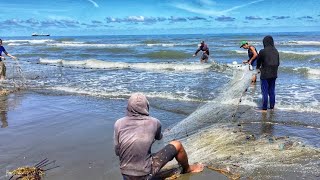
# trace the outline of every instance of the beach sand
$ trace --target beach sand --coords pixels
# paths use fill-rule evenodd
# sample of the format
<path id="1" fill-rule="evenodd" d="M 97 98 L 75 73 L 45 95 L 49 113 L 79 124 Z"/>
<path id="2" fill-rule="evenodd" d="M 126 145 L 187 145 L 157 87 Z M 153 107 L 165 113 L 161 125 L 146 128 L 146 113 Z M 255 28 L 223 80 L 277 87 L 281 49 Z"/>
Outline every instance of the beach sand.
<path id="1" fill-rule="evenodd" d="M 6 97 L 2 97 L 1 108 L 6 110 L 6 115 L 2 116 L 2 126 L 7 126 L 0 129 L 0 140 L 1 162 L 0 169 L 1 179 L 9 179 L 4 176 L 6 172 L 21 166 L 31 165 L 35 164 L 43 159 L 56 160 L 55 164 L 61 166 L 47 172 L 46 179 L 120 179 L 120 172 L 118 166 L 118 158 L 114 155 L 113 148 L 113 125 L 116 119 L 123 115 L 125 102 L 120 100 L 118 101 L 100 100 L 93 98 L 70 96 L 49 95 L 26 92 L 28 93 L 12 94 Z"/>

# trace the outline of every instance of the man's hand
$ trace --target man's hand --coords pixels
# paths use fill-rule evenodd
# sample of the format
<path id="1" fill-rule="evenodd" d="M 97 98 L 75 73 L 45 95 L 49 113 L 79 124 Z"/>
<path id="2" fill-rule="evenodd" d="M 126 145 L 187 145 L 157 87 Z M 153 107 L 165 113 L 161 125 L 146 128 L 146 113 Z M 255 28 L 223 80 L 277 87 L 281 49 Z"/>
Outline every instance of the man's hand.
<path id="1" fill-rule="evenodd" d="M 197 55 L 193 54 L 193 58 L 194 57 Z"/>
<path id="2" fill-rule="evenodd" d="M 12 59 L 16 60 L 18 59 L 14 56 L 11 56 Z"/>

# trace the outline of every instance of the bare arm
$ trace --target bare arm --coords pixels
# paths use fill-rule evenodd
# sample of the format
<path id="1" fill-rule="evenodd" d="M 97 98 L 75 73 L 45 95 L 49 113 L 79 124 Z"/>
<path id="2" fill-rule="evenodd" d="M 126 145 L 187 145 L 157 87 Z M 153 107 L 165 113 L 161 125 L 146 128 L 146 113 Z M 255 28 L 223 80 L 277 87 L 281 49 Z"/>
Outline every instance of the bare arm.
<path id="1" fill-rule="evenodd" d="M 201 47 L 199 47 L 194 54 L 196 57 L 197 53 L 201 50 Z"/>
<path id="2" fill-rule="evenodd" d="M 5 51 L 3 51 L 6 55 L 14 59 L 18 59 L 16 57 L 10 54 Z"/>

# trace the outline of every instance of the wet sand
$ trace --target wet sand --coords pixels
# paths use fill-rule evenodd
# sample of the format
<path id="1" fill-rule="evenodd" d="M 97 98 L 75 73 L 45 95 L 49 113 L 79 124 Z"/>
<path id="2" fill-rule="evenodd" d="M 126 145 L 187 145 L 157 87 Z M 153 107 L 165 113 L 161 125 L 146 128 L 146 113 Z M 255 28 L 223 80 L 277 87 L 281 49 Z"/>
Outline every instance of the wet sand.
<path id="1" fill-rule="evenodd" d="M 0 155 L 1 162 L 0 167 L 0 179 L 8 179 L 9 177 L 6 172 L 22 166 L 32 166 L 43 159 L 56 160 L 55 165 L 61 166 L 48 171 L 44 179 L 57 180 L 66 179 L 70 180 L 74 179 L 81 180 L 93 179 L 98 180 L 112 180 L 121 179 L 119 168 L 119 162 L 113 151 L 113 125 L 116 120 L 125 114 L 126 100 L 120 100 L 100 99 L 88 97 L 57 95 L 52 95 L 29 92 L 13 94 L 6 96 L 1 96 L 0 103 L 1 112 L 0 147 L 1 154 Z M 220 177 L 220 179 L 225 179 L 225 177 L 217 173 L 208 170 L 201 176 L 210 177 Z M 159 117 L 169 114 L 159 110 L 153 109 L 152 114 Z M 191 176 L 183 176 L 183 179 L 198 179 L 196 174 Z M 156 149 L 162 146 L 162 142 L 156 144 Z"/>
<path id="2" fill-rule="evenodd" d="M 118 167 L 118 160 L 113 151 L 112 141 L 113 129 L 113 123 L 123 113 L 109 113 L 120 111 L 116 108 L 124 105 L 124 101 L 107 101 L 91 98 L 71 96 L 55 96 L 32 93 L 24 93 L 22 94 L 12 94 L 2 99 L 1 108 L 7 110 L 5 116 L 2 116 L 2 126 L 7 126 L 0 129 L 0 140 L 1 162 L 0 169 L 1 179 L 8 179 L 4 176 L 8 170 L 12 170 L 18 167 L 28 165 L 33 165 L 45 158 L 52 160 L 57 160 L 55 164 L 61 166 L 47 172 L 46 179 L 120 179 L 120 175 Z"/>
<path id="3" fill-rule="evenodd" d="M 0 179 L 8 179 L 6 172 L 21 166 L 33 165 L 45 158 L 56 161 L 55 165 L 61 166 L 47 172 L 45 179 L 55 180 L 66 179 L 70 180 L 75 179 L 84 180 L 91 179 L 112 180 L 121 179 L 119 168 L 119 162 L 113 151 L 113 125 L 116 120 L 124 115 L 127 101 L 121 100 L 65 95 L 28 92 L 23 92 L 0 97 L 1 118 L 0 141 L 1 160 L 0 169 Z M 309 179 L 319 179 L 319 150 L 317 140 L 320 136 L 318 128 L 300 132 L 311 132 L 300 137 L 311 140 L 311 148 L 306 142 L 306 147 L 296 143 L 291 150 L 278 151 L 279 145 L 283 140 L 276 141 L 270 145 L 267 137 L 274 136 L 284 136 L 288 134 L 288 128 L 282 128 L 281 124 L 259 123 L 248 123 L 247 118 L 271 122 L 268 114 L 265 120 L 257 114 L 250 112 L 248 116 L 240 115 L 239 120 L 241 127 L 234 124 L 217 126 L 203 132 L 202 136 L 192 135 L 184 143 L 192 163 L 198 161 L 225 168 L 227 164 L 235 172 L 254 179 L 267 179 L 291 177 L 296 178 L 301 177 Z M 151 106 L 151 114 L 160 119 L 166 119 L 163 123 L 165 128 L 178 119 L 183 120 L 188 114 L 173 113 Z M 203 173 L 182 176 L 178 179 L 228 179 L 224 176 L 206 168 Z M 248 140 L 246 135 L 253 134 L 258 137 L 269 133 L 269 135 L 254 141 Z M 153 152 L 163 146 L 164 141 L 156 142 Z M 299 128 L 305 128 L 299 125 L 294 127 L 290 132 L 299 132 Z M 275 117 L 274 122 L 284 117 L 281 113 Z M 245 106 L 239 112 L 246 110 Z M 288 157 L 288 159 L 283 158 L 277 159 L 279 157 Z M 295 138 L 290 140 L 298 142 Z"/>

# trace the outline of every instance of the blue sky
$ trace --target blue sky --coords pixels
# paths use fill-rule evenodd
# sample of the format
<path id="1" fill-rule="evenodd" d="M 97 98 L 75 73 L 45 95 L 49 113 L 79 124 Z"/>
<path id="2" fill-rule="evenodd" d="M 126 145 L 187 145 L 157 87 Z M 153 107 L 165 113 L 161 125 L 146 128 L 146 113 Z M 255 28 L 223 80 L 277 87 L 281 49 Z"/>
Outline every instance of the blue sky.
<path id="1" fill-rule="evenodd" d="M 285 32 L 308 31 L 316 31 L 320 29 L 320 0 L 306 0 L 302 1 L 294 0 L 226 0 L 222 1 L 206 0 L 126 0 L 119 1 L 99 0 L 20 0 L 11 0 L 5 2 L 1 1 L 0 21 L 1 23 L 0 36 L 18 36 L 29 35 L 34 32 L 43 33 L 49 33 L 52 35 L 102 35 L 125 34 L 160 34 L 183 33 L 241 33 L 264 32 Z"/>

